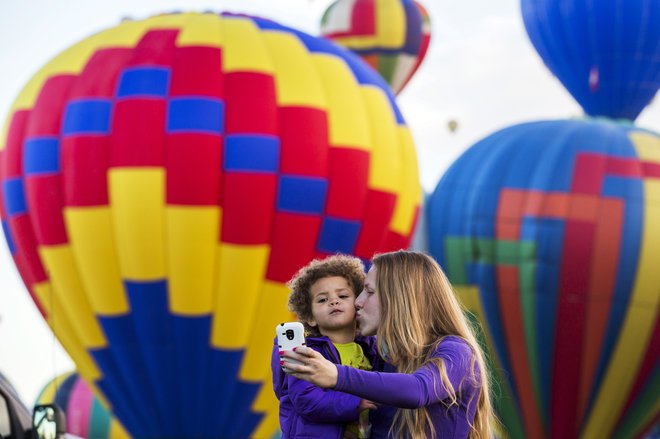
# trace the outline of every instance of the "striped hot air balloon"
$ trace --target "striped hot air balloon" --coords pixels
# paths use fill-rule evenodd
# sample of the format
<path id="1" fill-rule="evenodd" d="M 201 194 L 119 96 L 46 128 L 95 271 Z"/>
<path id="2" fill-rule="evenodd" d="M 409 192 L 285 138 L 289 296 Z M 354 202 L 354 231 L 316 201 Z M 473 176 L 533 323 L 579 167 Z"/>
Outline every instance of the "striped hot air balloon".
<path id="1" fill-rule="evenodd" d="M 448 170 L 427 203 L 430 251 L 445 269 L 467 307 L 481 320 L 501 384 L 494 390 L 499 412 L 511 438 L 636 438 L 660 416 L 660 234 L 660 136 L 632 125 L 599 119 L 532 122 L 513 126 L 492 134 L 468 149 Z"/>
<path id="2" fill-rule="evenodd" d="M 1 218 L 11 253 L 26 286 L 83 377 L 103 395 L 130 434 L 137 437 L 270 437 L 278 431 L 278 411 L 270 380 L 270 357 L 275 324 L 294 318 L 287 309 L 287 280 L 312 258 L 343 251 L 367 259 L 375 252 L 408 246 L 421 197 L 412 138 L 386 83 L 354 55 L 330 42 L 266 20 L 244 16 L 186 13 L 163 15 L 139 21 L 127 21 L 84 40 L 58 55 L 30 80 L 12 107 L 0 145 Z"/>
<path id="3" fill-rule="evenodd" d="M 81 437 L 89 439 L 124 439 L 129 437 L 123 427 L 112 415 L 101 401 L 94 395 L 89 387 L 77 373 L 70 372 L 61 375 L 48 382 L 39 393 L 35 404 L 57 404 L 66 413 L 66 432 Z"/>
<path id="4" fill-rule="evenodd" d="M 400 93 L 419 67 L 426 54 L 430 42 L 431 30 L 429 14 L 421 4 L 413 0 L 337 0 L 329 6 L 321 20 L 321 34 L 356 53 L 382 75 L 396 94 Z"/>

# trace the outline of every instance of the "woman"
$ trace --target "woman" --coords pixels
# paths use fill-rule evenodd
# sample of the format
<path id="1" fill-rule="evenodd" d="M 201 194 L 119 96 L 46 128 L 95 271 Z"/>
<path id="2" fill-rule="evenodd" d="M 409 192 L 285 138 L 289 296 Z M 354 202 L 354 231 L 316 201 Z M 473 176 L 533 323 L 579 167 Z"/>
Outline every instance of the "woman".
<path id="1" fill-rule="evenodd" d="M 318 386 L 348 393 L 376 402 L 399 407 L 390 432 L 392 437 L 435 438 L 490 438 L 494 417 L 491 405 L 484 356 L 454 294 L 451 285 L 439 266 L 431 257 L 417 252 L 399 251 L 376 255 L 366 278 L 364 289 L 356 300 L 358 328 L 362 336 L 376 334 L 380 355 L 396 367 L 399 373 L 370 372 L 333 364 L 311 349 L 298 347 L 295 352 L 286 352 L 282 358 L 295 377 L 309 381 Z M 289 364 L 288 359 L 300 360 L 302 364 Z"/>

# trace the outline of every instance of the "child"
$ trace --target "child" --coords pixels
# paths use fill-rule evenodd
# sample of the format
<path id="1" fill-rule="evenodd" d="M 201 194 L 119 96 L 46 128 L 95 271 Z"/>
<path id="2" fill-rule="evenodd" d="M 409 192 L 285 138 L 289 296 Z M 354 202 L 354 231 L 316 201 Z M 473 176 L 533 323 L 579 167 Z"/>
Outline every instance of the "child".
<path id="1" fill-rule="evenodd" d="M 327 359 L 335 363 L 368 370 L 381 361 L 377 355 L 374 337 L 355 337 L 356 329 L 354 303 L 357 295 L 362 289 L 365 275 L 363 264 L 357 257 L 335 255 L 322 260 L 315 260 L 301 269 L 287 284 L 292 291 L 289 298 L 289 308 L 305 326 L 307 346 L 319 352 Z M 302 437 L 337 438 L 367 438 L 370 434 L 367 409 L 377 408 L 369 401 L 330 389 L 322 389 L 307 382 L 285 374 L 281 368 L 278 345 L 276 341 L 272 359 L 273 384 L 275 392 L 280 402 L 280 424 L 283 439 Z"/>

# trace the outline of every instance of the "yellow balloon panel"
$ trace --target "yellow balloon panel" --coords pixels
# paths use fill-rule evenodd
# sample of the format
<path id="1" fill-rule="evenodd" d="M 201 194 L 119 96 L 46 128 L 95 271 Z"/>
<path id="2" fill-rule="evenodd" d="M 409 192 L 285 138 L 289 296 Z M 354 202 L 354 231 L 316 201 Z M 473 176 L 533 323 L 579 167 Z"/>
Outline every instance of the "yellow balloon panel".
<path id="1" fill-rule="evenodd" d="M 165 178 L 164 170 L 156 168 L 125 168 L 123 169 L 112 169 L 109 174 L 109 188 L 110 204 L 121 272 L 124 278 L 145 281 L 164 278 L 166 274 L 164 252 L 164 230 L 165 196 L 164 192 Z"/>
<path id="2" fill-rule="evenodd" d="M 180 315 L 208 315 L 212 311 L 217 251 L 217 244 L 219 237 L 221 212 L 217 207 L 168 206 L 166 210 L 168 267 L 169 275 L 170 301 L 169 305 L 173 313 Z"/>
<path id="3" fill-rule="evenodd" d="M 228 244 L 221 244 L 219 250 L 220 255 L 216 270 L 216 286 L 212 339 L 212 344 L 222 349 L 243 349 L 248 343 L 249 335 L 253 329 L 255 309 L 261 297 L 265 294 L 263 281 L 270 252 L 268 245 L 241 246 Z M 239 309 L 243 312 L 235 312 Z"/>
<path id="4" fill-rule="evenodd" d="M 369 151 L 373 150 L 371 134 L 369 128 L 369 121 L 362 95 L 361 90 L 349 68 L 337 57 L 325 54 L 313 55 L 317 71 L 320 76 L 327 101 L 327 108 L 329 131 L 329 139 L 332 147 L 349 147 Z"/>
<path id="5" fill-rule="evenodd" d="M 71 246 L 71 250 L 74 256 L 81 282 L 95 314 L 108 315 L 116 315 L 128 312 L 128 303 L 121 279 L 115 247 L 110 210 L 106 207 L 87 207 L 79 208 L 71 207 L 65 209 L 64 214 Z"/>

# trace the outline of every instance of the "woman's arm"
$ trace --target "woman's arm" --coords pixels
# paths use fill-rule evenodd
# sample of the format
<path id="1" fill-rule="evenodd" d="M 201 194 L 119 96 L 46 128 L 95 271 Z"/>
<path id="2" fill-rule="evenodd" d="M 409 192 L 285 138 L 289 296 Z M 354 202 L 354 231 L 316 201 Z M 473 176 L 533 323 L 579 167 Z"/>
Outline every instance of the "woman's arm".
<path id="1" fill-rule="evenodd" d="M 427 365 L 410 374 L 394 373 L 370 372 L 338 366 L 338 378 L 335 390 L 350 393 L 380 403 L 402 408 L 411 409 L 426 406 L 442 400 L 450 396 L 440 385 L 440 377 L 435 366 Z"/>
<path id="2" fill-rule="evenodd" d="M 337 366 L 338 375 L 335 390 L 347 392 L 380 403 L 411 409 L 430 405 L 446 399 L 459 391 L 459 387 L 464 380 L 469 377 L 472 357 L 469 345 L 457 338 L 449 338 L 440 343 L 431 358 L 439 358 L 443 363 L 449 381 L 453 387 L 453 391 L 444 386 L 436 363 L 427 363 L 411 374 L 395 373 L 369 372 Z"/>
<path id="3" fill-rule="evenodd" d="M 307 364 L 289 366 L 294 372 L 294 376 L 317 384 L 324 387 L 334 387 L 338 390 L 356 395 L 373 401 L 403 408 L 416 408 L 432 404 L 448 398 L 450 394 L 442 385 L 439 371 L 435 364 L 427 364 L 411 374 L 370 372 L 335 365 L 310 349 L 298 348 L 295 354 L 283 356 L 297 359 Z M 432 357 L 442 359 L 450 382 L 456 391 L 468 374 L 471 361 L 471 349 L 466 343 L 452 338 L 443 340 L 437 347 Z"/>

